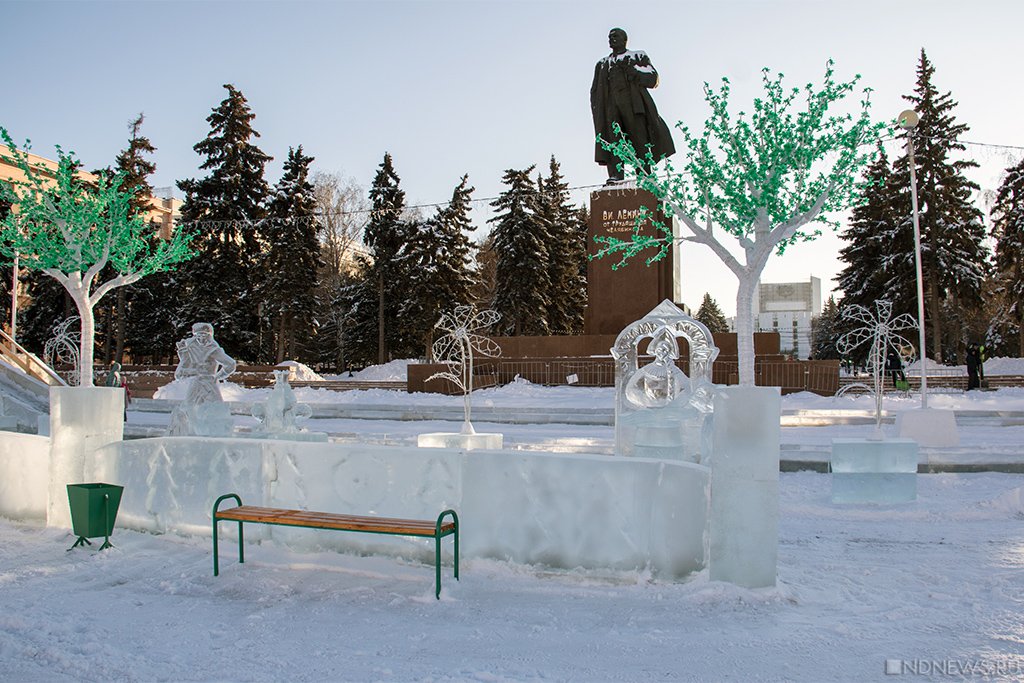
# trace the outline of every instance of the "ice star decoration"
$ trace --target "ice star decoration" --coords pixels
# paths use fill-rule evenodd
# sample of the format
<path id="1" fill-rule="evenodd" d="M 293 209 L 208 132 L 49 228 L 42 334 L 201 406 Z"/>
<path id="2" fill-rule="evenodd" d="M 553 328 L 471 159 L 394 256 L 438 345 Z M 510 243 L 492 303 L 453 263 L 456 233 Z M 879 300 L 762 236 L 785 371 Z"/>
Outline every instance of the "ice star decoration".
<path id="1" fill-rule="evenodd" d="M 436 340 L 431 348 L 435 361 L 449 366 L 449 371 L 436 373 L 429 377 L 428 381 L 437 378 L 447 379 L 464 392 L 464 410 L 465 420 L 462 429 L 462 434 L 475 434 L 471 421 L 471 395 L 473 388 L 473 367 L 474 353 L 487 357 L 497 357 L 501 355 L 501 349 L 493 340 L 475 332 L 492 326 L 502 317 L 496 311 L 489 309 L 478 311 L 472 306 L 458 306 L 450 313 L 444 313 L 434 327 L 447 333 Z"/>
<path id="2" fill-rule="evenodd" d="M 892 319 L 892 303 L 887 300 L 877 300 L 874 313 L 864 306 L 850 305 L 844 313 L 843 317 L 854 322 L 861 322 L 862 326 L 852 330 L 839 338 L 836 348 L 844 355 L 852 353 L 866 341 L 871 340 L 868 356 L 868 367 L 872 374 L 874 391 L 876 418 L 876 433 L 880 433 L 882 406 L 882 381 L 887 353 L 890 347 L 899 353 L 901 347 L 913 347 L 912 343 L 898 332 L 900 330 L 917 329 L 917 323 L 911 315 L 904 313 Z"/>

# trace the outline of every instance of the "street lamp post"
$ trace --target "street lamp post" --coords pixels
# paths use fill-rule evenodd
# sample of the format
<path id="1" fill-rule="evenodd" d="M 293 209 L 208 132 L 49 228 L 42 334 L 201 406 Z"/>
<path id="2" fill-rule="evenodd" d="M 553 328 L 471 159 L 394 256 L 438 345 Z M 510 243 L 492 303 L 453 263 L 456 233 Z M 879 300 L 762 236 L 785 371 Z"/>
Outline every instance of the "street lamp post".
<path id="1" fill-rule="evenodd" d="M 17 331 L 17 315 L 19 275 L 19 255 L 16 250 L 13 257 L 12 272 L 11 310 L 11 318 L 10 322 L 11 328 L 11 339 L 16 341 Z"/>
<path id="2" fill-rule="evenodd" d="M 920 389 L 921 393 L 922 409 L 927 408 L 927 376 L 925 364 L 926 357 L 925 334 L 925 316 L 923 282 L 920 229 L 913 139 L 914 131 L 919 121 L 919 115 L 914 110 L 906 110 L 899 115 L 899 124 L 907 133 L 907 144 L 911 191 L 912 217 L 914 233 L 916 277 L 918 303 L 919 357 L 921 373 L 921 380 Z"/>

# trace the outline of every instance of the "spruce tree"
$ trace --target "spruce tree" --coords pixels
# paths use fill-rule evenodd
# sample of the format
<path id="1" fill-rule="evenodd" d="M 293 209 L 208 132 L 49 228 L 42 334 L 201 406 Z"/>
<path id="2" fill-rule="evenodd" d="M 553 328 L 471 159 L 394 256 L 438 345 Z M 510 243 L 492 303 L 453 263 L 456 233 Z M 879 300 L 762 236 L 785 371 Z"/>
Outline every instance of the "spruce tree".
<path id="1" fill-rule="evenodd" d="M 475 247 L 476 251 L 473 268 L 473 286 L 471 292 L 471 301 L 479 308 L 489 308 L 493 306 L 496 292 L 496 282 L 497 256 L 494 250 L 494 234 L 492 230 L 476 242 Z"/>
<path id="2" fill-rule="evenodd" d="M 494 251 L 496 255 L 495 294 L 491 307 L 502 316 L 498 327 L 507 334 L 522 335 L 550 335 L 550 327 L 547 315 L 551 305 L 550 259 L 548 249 L 550 241 L 544 222 L 537 214 L 538 193 L 531 177 L 535 166 L 522 170 L 509 169 L 504 173 L 503 183 L 509 187 L 490 205 L 499 212 L 487 222 L 493 223 Z"/>
<path id="3" fill-rule="evenodd" d="M 259 299 L 264 305 L 263 314 L 268 319 L 273 343 L 272 357 L 276 364 L 288 359 L 310 360 L 308 350 L 313 347 L 314 323 L 317 310 L 316 291 L 319 256 L 318 225 L 315 218 L 316 206 L 313 186 L 310 182 L 310 165 L 314 158 L 304 155 L 301 144 L 296 150 L 290 147 L 281 178 L 272 191 L 265 231 L 267 246 L 260 265 Z"/>
<path id="4" fill-rule="evenodd" d="M 725 316 L 716 301 L 711 297 L 709 293 L 705 293 L 703 300 L 694 318 L 702 323 L 713 333 L 725 333 L 729 331 Z"/>
<path id="5" fill-rule="evenodd" d="M 429 356 L 433 342 L 434 326 L 444 312 L 472 302 L 473 274 L 471 270 L 471 246 L 469 235 L 473 228 L 468 216 L 473 188 L 468 185 L 468 176 L 464 175 L 454 190 L 450 204 L 441 207 L 431 219 L 417 224 L 407 249 L 409 270 L 408 293 L 399 312 L 410 343 L 415 342 L 417 351 Z"/>
<path id="6" fill-rule="evenodd" d="M 1016 336 L 1016 355 L 1024 358 L 1024 160 L 1007 170 L 1004 178 L 997 192 L 996 200 L 991 213 L 993 222 L 992 235 L 996 242 L 995 258 L 1000 306 L 994 328 L 1007 337 Z"/>
<path id="7" fill-rule="evenodd" d="M 873 310 L 874 302 L 880 299 L 892 299 L 889 289 L 892 279 L 893 258 L 897 258 L 893 251 L 890 239 L 897 223 L 905 217 L 894 208 L 894 186 L 892 182 L 888 159 L 880 143 L 877 157 L 864 171 L 862 202 L 852 209 L 849 225 L 839 236 L 849 244 L 840 249 L 840 260 L 846 264 L 837 277 L 839 287 L 844 293 L 843 305 L 856 304 Z"/>
<path id="8" fill-rule="evenodd" d="M 145 329 L 157 325 L 167 328 L 165 311 L 154 309 L 154 292 L 166 278 L 166 274 L 160 274 L 159 279 L 150 278 L 144 279 L 130 286 L 118 289 L 116 300 L 112 301 L 107 314 L 112 323 L 113 350 L 108 341 L 107 348 L 113 353 L 109 359 L 122 364 L 125 347 L 135 341 L 152 340 L 155 330 Z M 156 164 L 147 157 L 157 150 L 148 138 L 140 133 L 145 116 L 142 112 L 129 124 L 130 136 L 127 148 L 119 153 L 115 161 L 116 171 L 122 173 L 124 179 L 122 187 L 135 193 L 130 203 L 132 215 L 144 215 L 150 210 L 153 193 L 149 178 L 156 170 Z M 155 230 L 149 241 L 160 239 Z M 133 330 L 137 324 L 140 329 Z"/>
<path id="9" fill-rule="evenodd" d="M 363 324 L 367 322 L 364 316 L 372 314 L 377 330 L 377 362 L 382 364 L 388 361 L 401 342 L 403 332 L 399 315 L 402 299 L 395 294 L 405 281 L 408 269 L 406 248 L 409 244 L 414 225 L 404 219 L 405 195 L 399 186 L 400 179 L 394 169 L 391 155 L 386 153 L 370 188 L 371 212 L 364 232 L 364 243 L 370 252 L 371 260 L 367 265 L 368 279 L 363 284 L 374 288 L 376 302 L 371 307 L 365 294 L 356 298 L 362 304 L 355 310 Z"/>
<path id="10" fill-rule="evenodd" d="M 205 321 L 215 325 L 218 340 L 229 354 L 240 359 L 252 360 L 259 356 L 261 330 L 258 298 L 252 295 L 253 286 L 262 277 L 257 268 L 263 248 L 262 221 L 266 214 L 265 201 L 270 191 L 264 178 L 264 165 L 273 158 L 265 154 L 251 141 L 259 135 L 251 124 L 255 117 L 242 93 L 231 84 L 225 84 L 228 95 L 207 118 L 211 128 L 209 135 L 192 148 L 206 158 L 200 168 L 210 172 L 205 178 L 179 181 L 178 186 L 186 196 L 181 212 L 181 223 L 195 228 L 198 256 L 183 269 L 176 281 L 176 299 L 180 307 L 175 323 L 181 333 L 194 322 Z"/>
<path id="11" fill-rule="evenodd" d="M 904 97 L 919 115 L 920 121 L 913 133 L 921 242 L 926 324 L 933 358 L 943 360 L 943 345 L 964 343 L 960 330 L 942 319 L 943 301 L 950 297 L 958 307 L 980 307 L 982 286 L 988 269 L 989 252 L 984 242 L 986 235 L 981 213 L 972 202 L 972 194 L 980 188 L 963 174 L 966 170 L 978 166 L 974 161 L 952 159 L 956 154 L 964 152 L 966 147 L 957 140 L 970 128 L 965 124 L 957 123 L 953 114 L 956 104 L 949 91 L 941 95 L 932 82 L 935 69 L 922 48 L 917 71 L 917 82 L 914 93 Z M 902 254 L 912 251 L 906 258 L 913 264 L 913 239 L 909 195 L 899 207 L 907 216 L 889 237 L 891 248 Z M 893 277 L 898 293 L 893 302 L 911 298 L 916 304 L 916 281 L 905 269 Z M 905 155 L 896 160 L 891 180 L 896 188 L 909 188 L 909 158 Z M 894 307 L 893 314 L 905 311 Z"/>
<path id="12" fill-rule="evenodd" d="M 842 333 L 839 326 L 840 320 L 839 308 L 833 295 L 829 297 L 822 309 L 822 313 L 812 322 L 811 357 L 816 360 L 840 359 L 841 355 L 838 350 L 837 342 Z"/>
<path id="13" fill-rule="evenodd" d="M 585 236 L 581 240 L 578 228 L 579 213 L 569 202 L 568 184 L 563 179 L 558 162 L 553 155 L 550 160 L 548 178 L 538 178 L 538 216 L 547 235 L 549 277 L 551 284 L 550 301 L 547 316 L 549 326 L 553 334 L 579 334 L 583 324 L 583 310 L 586 303 L 586 278 L 580 276 L 580 262 L 586 260 L 586 247 Z"/>

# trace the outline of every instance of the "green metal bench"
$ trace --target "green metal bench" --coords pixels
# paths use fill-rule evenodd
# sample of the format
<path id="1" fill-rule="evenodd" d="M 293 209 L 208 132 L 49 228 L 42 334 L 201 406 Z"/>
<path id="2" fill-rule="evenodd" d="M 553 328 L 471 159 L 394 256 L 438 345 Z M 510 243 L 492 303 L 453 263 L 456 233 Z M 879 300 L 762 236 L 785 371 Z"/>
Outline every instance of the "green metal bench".
<path id="1" fill-rule="evenodd" d="M 243 505 L 239 496 L 233 493 L 220 496 L 214 504 L 212 515 L 213 537 L 213 558 L 214 576 L 219 576 L 218 533 L 218 523 L 222 521 L 234 521 L 238 523 L 238 539 L 239 563 L 244 563 L 244 553 L 243 522 L 316 529 L 323 529 L 431 538 L 435 538 L 435 597 L 439 599 L 441 587 L 441 538 L 450 535 L 454 535 L 454 579 L 459 579 L 459 524 L 457 514 L 452 509 L 445 510 L 438 515 L 436 521 L 400 519 L 260 507 Z M 237 503 L 237 507 L 219 510 L 220 503 L 232 497 Z M 450 515 L 451 521 L 444 521 Z"/>

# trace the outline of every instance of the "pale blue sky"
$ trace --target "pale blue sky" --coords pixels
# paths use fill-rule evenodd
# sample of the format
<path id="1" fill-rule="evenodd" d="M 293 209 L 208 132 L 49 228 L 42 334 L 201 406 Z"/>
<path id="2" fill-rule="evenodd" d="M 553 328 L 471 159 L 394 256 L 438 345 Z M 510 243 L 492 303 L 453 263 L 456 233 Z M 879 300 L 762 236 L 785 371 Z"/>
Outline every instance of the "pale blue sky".
<path id="1" fill-rule="evenodd" d="M 200 175 L 192 146 L 208 133 L 207 115 L 224 97 L 223 83 L 239 86 L 255 113 L 260 147 L 276 159 L 268 166 L 268 181 L 276 182 L 289 146 L 301 144 L 320 170 L 343 172 L 367 187 L 385 151 L 391 152 L 410 204 L 445 201 L 462 174 L 468 172 L 480 198 L 497 195 L 503 169 L 545 164 L 554 153 L 573 187 L 603 183 L 604 170 L 592 162 L 593 135 L 588 96 L 594 63 L 608 52 L 607 31 L 615 25 L 627 29 L 630 48 L 646 50 L 662 77 L 654 96 L 664 119 L 700 129 L 706 117 L 701 84 L 731 78 L 737 110 L 758 93 L 761 67 L 783 71 L 793 86 L 818 79 L 829 56 L 843 79 L 859 72 L 873 89 L 874 115 L 889 118 L 906 108 L 901 96 L 913 90 L 918 52 L 924 46 L 936 68 L 935 84 L 959 100 L 958 119 L 972 126 L 966 140 L 1024 146 L 1019 50 L 1024 4 L 1018 0 L 841 2 L 783 0 L 694 2 L 476 1 L 100 2 L 0 1 L 0 62 L 5 65 L 0 121 L 17 140 L 32 139 L 35 152 L 52 158 L 54 143 L 75 151 L 88 168 L 108 165 L 127 142 L 127 124 L 139 111 L 146 113 L 145 131 L 157 148 L 155 187 Z M 839 266 L 834 255 L 841 243 L 834 237 L 794 248 L 768 265 L 765 282 L 822 277 L 825 290 Z M 690 246 L 683 257 L 684 299 L 694 307 L 708 290 L 729 314 L 734 311 L 735 282 L 702 247 Z M 978 147 L 969 149 L 985 167 L 976 177 L 985 189 L 995 189 L 998 171 L 1013 160 L 1005 151 Z M 474 216 L 482 226 L 486 208 Z M 582 203 L 586 189 L 573 194 Z"/>

